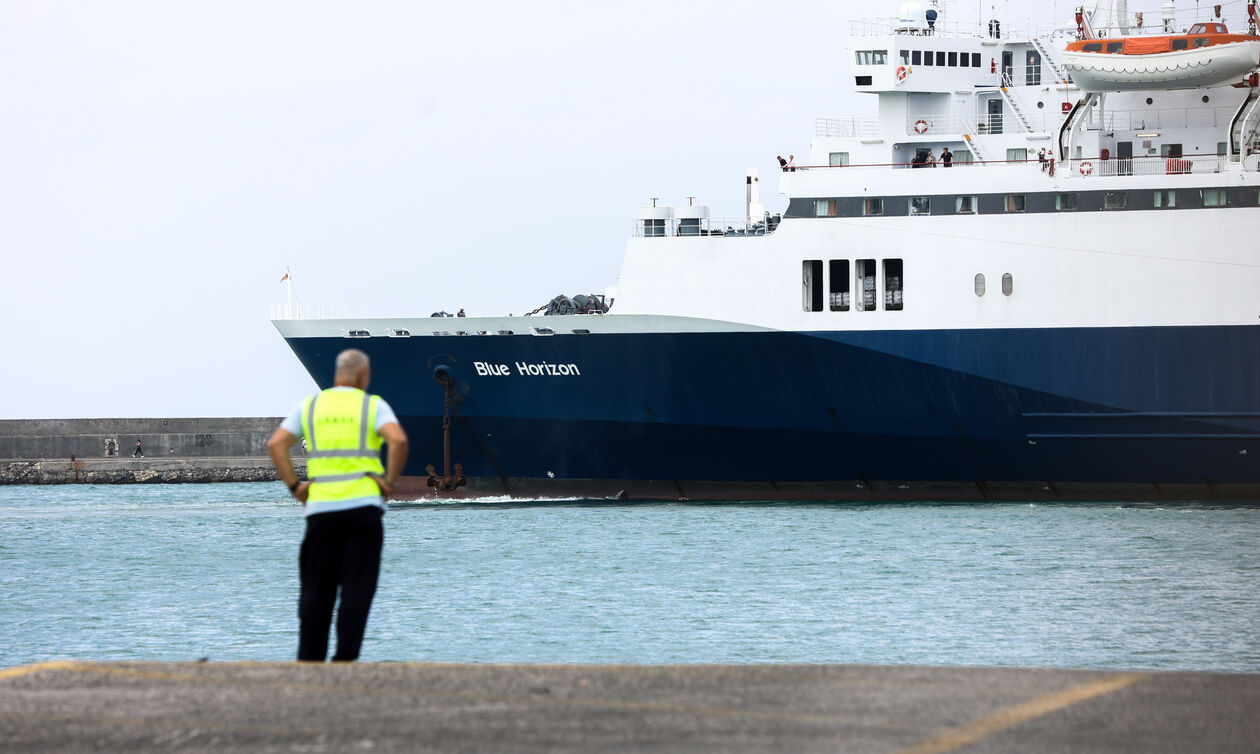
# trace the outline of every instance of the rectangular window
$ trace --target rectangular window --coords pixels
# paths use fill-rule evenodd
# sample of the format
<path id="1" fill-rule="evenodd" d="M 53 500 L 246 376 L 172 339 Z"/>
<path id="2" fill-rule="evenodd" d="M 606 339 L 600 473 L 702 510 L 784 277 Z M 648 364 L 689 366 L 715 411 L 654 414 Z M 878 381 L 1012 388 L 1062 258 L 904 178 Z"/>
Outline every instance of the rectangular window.
<path id="1" fill-rule="evenodd" d="M 1026 162 L 1028 158 L 1028 148 L 1008 148 L 1006 151 L 1006 160 L 1009 162 Z"/>
<path id="2" fill-rule="evenodd" d="M 865 198 L 863 204 L 863 215 L 883 215 L 883 202 L 882 198 L 875 197 L 877 198 Z"/>
<path id="3" fill-rule="evenodd" d="M 1004 197 L 1004 208 L 1006 212 L 1024 212 L 1026 208 L 1026 197 L 1022 194 L 1011 194 Z"/>
<path id="4" fill-rule="evenodd" d="M 900 59 L 902 64 L 907 65 L 911 64 L 910 54 L 909 50 L 902 49 L 898 51 Z"/>
<path id="5" fill-rule="evenodd" d="M 925 51 L 923 58 L 923 65 L 928 66 L 932 66 L 934 63 L 934 53 L 931 51 Z"/>
<path id="6" fill-rule="evenodd" d="M 937 51 L 936 54 L 936 66 L 945 66 L 946 62 L 946 55 L 944 51 Z"/>
<path id="7" fill-rule="evenodd" d="M 868 86 L 872 85 L 873 81 L 873 77 L 868 75 L 869 76 L 855 76 L 855 85 L 860 86 Z"/>
<path id="8" fill-rule="evenodd" d="M 1206 37 L 1198 37 L 1193 40 L 1193 47 L 1198 48 L 1208 46 L 1210 40 Z"/>
<path id="9" fill-rule="evenodd" d="M 964 52 L 959 55 L 959 63 L 961 67 L 970 67 L 970 55 Z"/>
<path id="10" fill-rule="evenodd" d="M 1225 189 L 1219 188 L 1214 189 L 1203 189 L 1203 203 L 1205 207 L 1217 207 L 1226 205 L 1226 193 Z"/>
<path id="11" fill-rule="evenodd" d="M 643 220 L 644 234 L 645 237 L 661 237 L 665 236 L 665 219 L 647 219 Z"/>
<path id="12" fill-rule="evenodd" d="M 1121 53 L 1123 46 L 1123 42 L 1118 41 L 1114 42 L 1106 42 L 1106 49 L 1107 53 L 1111 53 L 1116 54 Z"/>
<path id="13" fill-rule="evenodd" d="M 981 67 L 981 53 L 972 53 L 972 67 L 979 68 Z"/>
<path id="14" fill-rule="evenodd" d="M 954 67 L 958 66 L 958 53 L 952 51 L 948 53 L 947 62 L 949 66 Z"/>
<path id="15" fill-rule="evenodd" d="M 848 152 L 831 152 L 829 155 L 829 166 L 846 166 L 850 164 Z"/>
<path id="16" fill-rule="evenodd" d="M 1102 52 L 1102 43 L 1087 43 L 1082 48 L 1084 52 Z"/>
<path id="17" fill-rule="evenodd" d="M 883 263 L 885 302 L 885 310 L 898 311 L 903 310 L 903 277 L 903 259 L 884 259 Z"/>
<path id="18" fill-rule="evenodd" d="M 1188 49 L 1188 39 L 1181 38 L 1179 39 L 1173 39 L 1171 45 L 1171 50 L 1183 50 Z"/>
<path id="19" fill-rule="evenodd" d="M 823 265 L 821 260 L 804 260 L 802 264 L 803 286 L 803 306 L 805 312 L 823 311 Z"/>
<path id="20" fill-rule="evenodd" d="M 838 199 L 816 199 L 815 206 L 816 217 L 833 217 L 838 215 Z"/>
<path id="21" fill-rule="evenodd" d="M 956 214 L 975 214 L 977 206 L 977 196 L 958 196 L 956 199 Z"/>
<path id="22" fill-rule="evenodd" d="M 922 54 L 920 50 L 916 50 L 912 52 L 912 65 L 921 65 Z"/>
<path id="23" fill-rule="evenodd" d="M 855 53 L 857 65 L 870 65 L 870 51 L 856 51 Z"/>
<path id="24" fill-rule="evenodd" d="M 829 260 L 829 306 L 831 311 L 849 311 L 851 302 L 849 271 L 849 260 Z"/>
<path id="25" fill-rule="evenodd" d="M 1124 209 L 1127 205 L 1127 192 L 1106 192 L 1104 195 L 1104 209 Z"/>
<path id="26" fill-rule="evenodd" d="M 872 259 L 858 259 L 855 264 L 855 277 L 856 287 L 860 294 L 857 304 L 856 309 L 860 311 L 872 311 L 876 309 L 876 261 Z"/>
<path id="27" fill-rule="evenodd" d="M 909 215 L 926 215 L 930 214 L 930 197 L 911 197 L 909 200 Z"/>
<path id="28" fill-rule="evenodd" d="M 1172 208 L 1176 206 L 1176 192 L 1173 190 L 1156 190 L 1154 193 L 1154 207 L 1159 208 Z"/>
<path id="29" fill-rule="evenodd" d="M 883 65 L 887 64 L 887 50 L 874 50 L 872 53 L 872 64 L 877 65 Z"/>
<path id="30" fill-rule="evenodd" d="M 1056 209 L 1062 211 L 1075 211 L 1077 208 L 1077 194 L 1074 193 L 1056 194 Z"/>

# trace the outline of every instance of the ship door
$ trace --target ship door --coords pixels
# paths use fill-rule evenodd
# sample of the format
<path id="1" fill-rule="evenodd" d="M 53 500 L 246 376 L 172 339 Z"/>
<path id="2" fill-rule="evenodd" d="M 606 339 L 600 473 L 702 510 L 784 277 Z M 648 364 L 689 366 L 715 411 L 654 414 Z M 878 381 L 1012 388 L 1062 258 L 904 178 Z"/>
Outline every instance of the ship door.
<path id="1" fill-rule="evenodd" d="M 1118 141 L 1116 144 L 1116 154 L 1118 163 L 1116 167 L 1117 174 L 1124 175 L 1132 175 L 1132 167 L 1133 145 L 1131 141 Z"/>
<path id="2" fill-rule="evenodd" d="M 988 113 L 987 120 L 989 133 L 996 134 L 1002 133 L 1003 103 L 1002 99 L 993 99 L 988 101 Z"/>
<path id="3" fill-rule="evenodd" d="M 1013 52 L 1009 50 L 1002 51 L 1001 74 L 1001 84 L 1004 86 L 1010 86 L 1013 81 Z"/>

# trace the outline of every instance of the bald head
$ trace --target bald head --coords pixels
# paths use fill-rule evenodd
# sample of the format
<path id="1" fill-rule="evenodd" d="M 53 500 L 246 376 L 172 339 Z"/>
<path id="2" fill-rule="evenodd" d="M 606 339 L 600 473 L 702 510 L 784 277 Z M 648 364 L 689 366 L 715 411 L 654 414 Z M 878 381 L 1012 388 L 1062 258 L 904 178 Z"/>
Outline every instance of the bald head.
<path id="1" fill-rule="evenodd" d="M 370 376 L 370 364 L 368 356 L 362 351 L 358 349 L 346 349 L 339 353 L 336 359 L 335 366 L 334 384 L 340 386 L 349 386 L 366 389 Z"/>

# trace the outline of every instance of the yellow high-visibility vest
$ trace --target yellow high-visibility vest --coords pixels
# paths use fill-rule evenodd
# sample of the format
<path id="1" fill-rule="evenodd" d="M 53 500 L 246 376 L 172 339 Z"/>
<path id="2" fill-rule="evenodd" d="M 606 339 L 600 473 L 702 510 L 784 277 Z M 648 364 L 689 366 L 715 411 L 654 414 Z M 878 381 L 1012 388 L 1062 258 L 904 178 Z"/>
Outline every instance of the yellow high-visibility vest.
<path id="1" fill-rule="evenodd" d="M 311 483 L 307 505 L 307 515 L 352 508 L 367 504 L 382 505 L 379 485 L 367 473 L 384 474 L 379 452 L 384 442 L 374 427 L 381 398 L 355 388 L 332 388 L 307 399 L 302 412 L 302 430 L 307 442 L 307 475 Z"/>

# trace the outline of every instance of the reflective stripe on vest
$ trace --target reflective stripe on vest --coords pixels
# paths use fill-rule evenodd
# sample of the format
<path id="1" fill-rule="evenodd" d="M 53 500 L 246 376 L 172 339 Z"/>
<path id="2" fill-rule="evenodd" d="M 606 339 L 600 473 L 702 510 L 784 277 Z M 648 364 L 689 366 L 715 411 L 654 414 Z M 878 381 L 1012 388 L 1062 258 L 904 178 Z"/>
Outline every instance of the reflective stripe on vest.
<path id="1" fill-rule="evenodd" d="M 380 491 L 375 481 L 368 477 L 369 473 L 384 474 L 379 455 L 383 441 L 374 429 L 379 398 L 356 389 L 337 388 L 328 390 L 308 399 L 303 415 L 303 433 L 307 440 L 308 452 L 307 474 L 312 483 L 307 503 L 313 511 L 318 504 L 373 498 L 379 499 Z"/>

